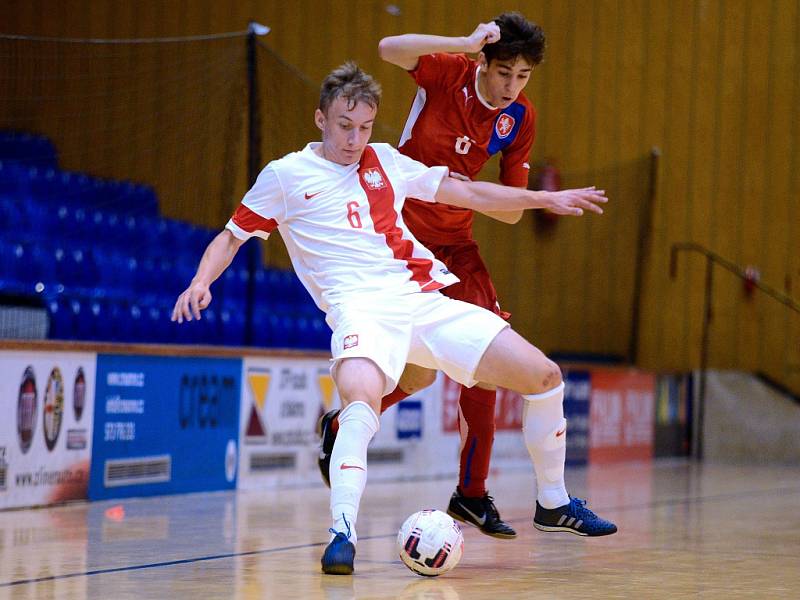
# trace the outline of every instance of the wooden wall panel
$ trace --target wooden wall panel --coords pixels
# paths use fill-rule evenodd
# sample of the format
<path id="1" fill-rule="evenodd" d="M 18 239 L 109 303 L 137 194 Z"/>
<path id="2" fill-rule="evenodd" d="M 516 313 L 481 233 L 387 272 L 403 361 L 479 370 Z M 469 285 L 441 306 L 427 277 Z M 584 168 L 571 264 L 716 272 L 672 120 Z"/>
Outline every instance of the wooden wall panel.
<path id="1" fill-rule="evenodd" d="M 144 0 L 136 3 L 34 0 L 2 3 L 0 18 L 7 32 L 66 37 L 143 37 L 200 34 L 244 29 L 251 18 L 271 26 L 272 32 L 260 41 L 281 59 L 263 59 L 264 161 L 317 135 L 311 120 L 320 78 L 347 58 L 355 59 L 383 83 L 384 97 L 374 139 L 396 143 L 416 87 L 406 73 L 379 60 L 376 47 L 380 37 L 412 31 L 466 36 L 476 24 L 506 9 L 519 9 L 544 26 L 548 40 L 547 56 L 527 88 L 539 116 L 532 163 L 551 158 L 560 166 L 565 185 L 601 184 L 613 199 L 604 217 L 561 218 L 555 228 L 543 228 L 531 214 L 514 228 L 478 218 L 475 230 L 505 307 L 514 313 L 514 325 L 544 349 L 621 354 L 628 347 L 636 239 L 648 182 L 648 153 L 654 145 L 662 150 L 660 176 L 645 266 L 639 346 L 642 366 L 683 369 L 699 363 L 704 273 L 701 257 L 681 255 L 677 279 L 669 279 L 669 250 L 676 241 L 697 241 L 739 264 L 754 264 L 766 283 L 800 296 L 800 207 L 800 130 L 795 115 L 800 97 L 800 13 L 796 0 L 596 0 L 528 3 L 485 0 L 457 7 L 448 2 L 413 0 L 396 3 L 400 14 L 389 14 L 385 1 L 361 0 L 345 3 L 302 0 L 290 4 L 252 0 L 234 3 Z M 49 45 L 49 52 L 63 53 L 44 62 L 22 57 L 7 93 L 28 96 L 64 95 L 58 109 L 33 102 L 24 110 L 5 102 L 0 109 L 0 126 L 21 126 L 52 134 L 67 168 L 91 170 L 105 176 L 150 180 L 160 192 L 164 214 L 218 225 L 245 189 L 244 49 L 236 42 L 177 48 L 168 54 L 156 49 L 104 48 L 80 57 Z M 761 370 L 800 389 L 800 320 L 766 299 L 747 300 L 737 279 L 717 271 L 710 357 L 715 366 Z M 86 78 L 103 68 L 109 75 L 94 85 L 95 107 L 85 101 Z M 49 80 L 23 70 L 35 64 L 70 76 Z M 286 265 L 284 252 L 268 251 L 273 263 Z M 496 161 L 481 176 L 491 180 L 497 176 Z M 135 84 L 120 75 L 128 72 L 147 79 Z"/>
<path id="2" fill-rule="evenodd" d="M 709 226 L 712 216 L 708 200 L 714 183 L 713 164 L 710 145 L 704 141 L 713 139 L 714 128 L 718 127 L 716 107 L 706 100 L 714 96 L 716 88 L 716 46 L 718 38 L 719 21 L 716 12 L 717 8 L 714 4 L 697 2 L 691 7 L 693 27 L 691 43 L 692 51 L 692 66 L 687 83 L 691 100 L 686 118 L 689 128 L 686 166 L 687 184 L 681 199 L 685 199 L 688 209 L 680 226 L 683 231 L 682 236 L 673 241 L 693 240 L 709 247 Z M 703 314 L 702 303 L 705 282 L 703 264 L 697 255 L 690 258 L 691 267 L 682 273 L 694 294 L 695 301 L 685 303 L 685 317 L 689 332 L 694 332 L 688 352 L 692 360 L 699 360 Z M 721 318 L 714 318 L 715 325 Z"/>
<path id="3" fill-rule="evenodd" d="M 733 260 L 735 248 L 733 240 L 719 233 L 732 230 L 739 216 L 731 203 L 736 202 L 740 192 L 738 177 L 741 129 L 735 125 L 740 106 L 743 77 L 741 66 L 741 50 L 743 46 L 744 16 L 743 11 L 734 12 L 726 11 L 726 3 L 721 0 L 716 5 L 718 29 L 714 52 L 708 59 L 714 63 L 714 93 L 711 102 L 715 119 L 714 134 L 708 141 L 710 160 L 708 167 L 712 175 L 711 188 L 706 202 L 714 225 L 707 228 L 705 238 L 709 247 Z M 738 354 L 731 340 L 737 328 L 735 310 L 737 299 L 730 286 L 731 282 L 726 280 L 719 282 L 721 292 L 716 295 L 714 334 L 711 338 L 711 354 L 720 366 L 728 366 L 734 363 Z"/>

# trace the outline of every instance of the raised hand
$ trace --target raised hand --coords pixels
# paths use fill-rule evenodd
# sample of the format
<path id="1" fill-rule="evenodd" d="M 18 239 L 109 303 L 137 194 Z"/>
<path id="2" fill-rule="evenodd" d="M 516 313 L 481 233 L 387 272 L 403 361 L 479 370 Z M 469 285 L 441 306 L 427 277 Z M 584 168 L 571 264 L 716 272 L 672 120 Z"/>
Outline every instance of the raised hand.
<path id="1" fill-rule="evenodd" d="M 488 23 L 480 23 L 476 28 L 473 33 L 466 38 L 465 52 L 476 53 L 481 51 L 484 45 L 494 43 L 500 40 L 500 31 L 498 25 L 492 21 Z"/>
<path id="2" fill-rule="evenodd" d="M 607 203 L 608 199 L 605 195 L 605 190 L 598 190 L 594 186 L 585 188 L 563 190 L 549 193 L 552 203 L 545 208 L 558 215 L 569 215 L 578 216 L 583 215 L 584 209 L 599 214 L 603 214 L 603 209 L 598 205 Z"/>

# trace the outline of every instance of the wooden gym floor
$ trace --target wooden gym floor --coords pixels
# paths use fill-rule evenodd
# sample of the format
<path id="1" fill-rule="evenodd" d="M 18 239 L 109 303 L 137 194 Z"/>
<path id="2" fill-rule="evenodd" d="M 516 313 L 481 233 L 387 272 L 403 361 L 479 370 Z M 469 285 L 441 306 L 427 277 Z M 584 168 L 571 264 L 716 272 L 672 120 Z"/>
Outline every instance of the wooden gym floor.
<path id="1" fill-rule="evenodd" d="M 361 510 L 355 575 L 351 577 L 321 575 L 318 561 L 328 537 L 328 492 L 323 486 L 284 491 L 195 494 L 0 512 L 0 600 L 46 598 L 124 600 L 136 598 L 190 599 L 383 598 L 462 600 L 477 598 L 671 598 L 800 598 L 800 467 L 714 465 L 673 461 L 569 470 L 566 481 L 573 494 L 590 499 L 589 506 L 619 525 L 619 534 L 591 540 L 567 534 L 545 534 L 532 528 L 531 476 L 523 472 L 491 477 L 490 486 L 502 515 L 518 529 L 519 537 L 512 541 L 495 540 L 467 527 L 464 554 L 458 567 L 440 578 L 426 579 L 413 574 L 401 564 L 395 553 L 396 530 L 407 515 L 423 507 L 445 508 L 455 482 L 447 480 L 368 485 Z"/>

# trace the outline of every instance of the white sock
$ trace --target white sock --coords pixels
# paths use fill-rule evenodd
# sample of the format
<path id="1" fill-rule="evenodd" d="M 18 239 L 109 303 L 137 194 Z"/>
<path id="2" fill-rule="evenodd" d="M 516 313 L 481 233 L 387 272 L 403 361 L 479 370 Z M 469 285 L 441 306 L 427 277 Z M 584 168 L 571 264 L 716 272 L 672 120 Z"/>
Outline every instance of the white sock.
<path id="1" fill-rule="evenodd" d="M 331 489 L 330 504 L 333 521 L 332 529 L 338 532 L 349 533 L 351 542 L 355 544 L 357 539 L 355 526 L 361 497 L 367 480 L 367 446 L 379 428 L 379 418 L 367 403 L 355 400 L 339 413 L 339 430 L 332 450 L 330 466 L 330 477 Z"/>
<path id="2" fill-rule="evenodd" d="M 543 393 L 524 396 L 523 421 L 524 439 L 533 463 L 536 476 L 537 500 L 542 507 L 552 509 L 569 503 L 569 497 L 565 488 L 564 473 L 566 442 L 566 422 L 563 411 L 564 382 L 558 386 Z"/>

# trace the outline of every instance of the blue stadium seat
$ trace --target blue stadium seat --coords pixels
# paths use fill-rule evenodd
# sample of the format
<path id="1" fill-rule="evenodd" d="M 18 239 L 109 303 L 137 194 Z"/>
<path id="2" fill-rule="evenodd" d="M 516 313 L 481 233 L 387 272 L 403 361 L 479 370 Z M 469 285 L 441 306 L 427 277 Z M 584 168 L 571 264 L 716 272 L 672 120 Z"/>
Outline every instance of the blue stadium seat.
<path id="1" fill-rule="evenodd" d="M 92 249 L 88 246 L 84 245 L 78 245 L 70 249 L 70 254 L 68 260 L 75 276 L 75 285 L 84 290 L 87 295 L 95 295 L 100 291 L 98 288 L 98 277 L 97 268 Z"/>
<path id="2" fill-rule="evenodd" d="M 134 321 L 131 317 L 130 308 L 126 301 L 114 298 L 110 298 L 105 301 L 106 311 L 106 317 L 110 327 L 108 334 L 108 340 L 118 342 L 129 342 L 133 341 L 133 332 L 132 332 Z"/>
<path id="3" fill-rule="evenodd" d="M 19 201 L 21 190 L 25 188 L 24 180 L 27 179 L 27 169 L 21 169 L 18 165 L 12 164 L 7 161 L 0 160 L 0 198 L 5 199 Z"/>
<path id="4" fill-rule="evenodd" d="M 158 305 L 148 302 L 141 305 L 142 315 L 141 323 L 142 327 L 140 341 L 148 343 L 159 343 L 163 342 L 165 337 L 164 324 L 160 307 Z"/>
<path id="5" fill-rule="evenodd" d="M 311 348 L 322 350 L 330 350 L 331 330 L 328 326 L 323 317 L 318 316 L 311 319 L 311 335 L 310 340 L 311 344 Z"/>
<path id="6" fill-rule="evenodd" d="M 253 313 L 252 320 L 250 324 L 251 344 L 258 347 L 269 347 L 269 325 L 268 321 L 269 315 L 269 311 L 264 308 L 257 305 Z"/>
<path id="7" fill-rule="evenodd" d="M 88 301 L 87 318 L 91 320 L 91 335 L 90 339 L 98 341 L 112 341 L 114 333 L 114 324 L 112 321 L 109 308 L 109 304 L 106 300 L 99 298 L 95 298 Z"/>
<path id="8" fill-rule="evenodd" d="M 97 280 L 96 268 L 90 251 L 78 245 L 72 244 L 67 240 L 54 246 L 44 245 L 38 246 L 30 252 L 32 262 L 39 265 L 36 275 L 37 280 L 45 284 L 61 284 L 70 293 L 76 293 L 84 295 L 90 295 Z"/>
<path id="9" fill-rule="evenodd" d="M 24 264 L 24 256 L 21 260 L 17 255 L 18 252 L 24 252 L 24 247 L 17 242 L 5 241 L 0 237 L 0 289 L 10 293 L 21 293 L 25 287 L 19 279 L 19 272 L 22 264 Z"/>
<path id="10" fill-rule="evenodd" d="M 202 343 L 207 344 L 217 344 L 221 342 L 222 338 L 220 330 L 219 321 L 217 315 L 217 311 L 214 307 L 210 307 L 202 312 L 202 317 L 200 323 L 192 321 L 201 328 L 201 335 Z"/>
<path id="11" fill-rule="evenodd" d="M 19 243 L 11 243 L 8 255 L 9 259 L 8 268 L 9 278 L 27 286 L 29 284 L 35 283 L 35 274 L 31 268 L 31 252 L 29 244 Z"/>
<path id="12" fill-rule="evenodd" d="M 130 326 L 127 332 L 127 339 L 122 341 L 139 343 L 145 341 L 146 332 L 145 328 L 143 311 L 139 305 L 135 303 L 131 303 L 124 314 L 125 318 L 127 318 Z"/>
<path id="13" fill-rule="evenodd" d="M 254 276 L 255 283 L 254 296 L 253 300 L 257 306 L 261 306 L 272 311 L 277 310 L 280 306 L 285 308 L 288 303 L 283 292 L 280 287 L 280 278 L 279 271 L 272 269 L 267 269 L 259 267 Z"/>
<path id="14" fill-rule="evenodd" d="M 62 283 L 58 278 L 56 272 L 56 263 L 54 257 L 54 247 L 46 240 L 42 239 L 37 243 L 33 243 L 29 245 L 28 252 L 29 270 L 32 283 L 41 283 L 49 289 L 54 289 L 56 285 Z"/>
<path id="15" fill-rule="evenodd" d="M 0 196 L 0 235 L 7 236 L 19 231 L 24 225 L 24 213 L 22 209 L 21 203 L 10 197 L 4 197 Z"/>
<path id="16" fill-rule="evenodd" d="M 312 336 L 312 328 L 310 320 L 303 316 L 295 318 L 295 328 L 293 340 L 293 347 L 305 349 L 310 349 L 314 347 Z"/>
<path id="17" fill-rule="evenodd" d="M 61 173 L 53 169 L 41 169 L 32 166 L 29 170 L 29 188 L 30 198 L 35 201 L 47 204 L 61 201 L 65 194 L 62 184 L 62 180 Z"/>
<path id="18" fill-rule="evenodd" d="M 215 284 L 220 293 L 220 297 L 229 302 L 242 304 L 246 302 L 249 282 L 249 272 L 246 268 L 230 266 L 223 274 L 220 281 Z"/>
<path id="19" fill-rule="evenodd" d="M 157 260 L 151 256 L 144 255 L 138 262 L 135 283 L 135 289 L 139 297 L 154 296 L 158 295 L 158 292 L 161 285 L 160 274 L 157 267 Z"/>
<path id="20" fill-rule="evenodd" d="M 295 329 L 295 324 L 292 318 L 287 315 L 282 315 L 271 313 L 267 319 L 269 347 L 282 348 L 289 348 L 294 347 Z"/>
<path id="21" fill-rule="evenodd" d="M 3 162 L 36 166 L 43 168 L 57 168 L 58 164 L 56 150 L 51 141 L 45 137 L 23 132 L 11 131 L 0 131 L 0 158 Z"/>
<path id="22" fill-rule="evenodd" d="M 222 340 L 223 344 L 230 346 L 241 346 L 245 345 L 246 331 L 246 318 L 244 312 L 244 305 L 240 304 L 225 304 L 219 313 Z"/>
<path id="23" fill-rule="evenodd" d="M 155 192 L 153 188 L 149 186 L 132 182 L 123 182 L 121 186 L 115 190 L 116 196 L 113 204 L 120 213 L 156 217 L 158 214 L 158 200 Z"/>
<path id="24" fill-rule="evenodd" d="M 67 300 L 62 297 L 60 298 L 54 298 L 49 301 L 47 306 L 50 319 L 50 326 L 48 338 L 53 339 L 73 339 L 75 334 L 75 329 L 73 313 Z"/>

